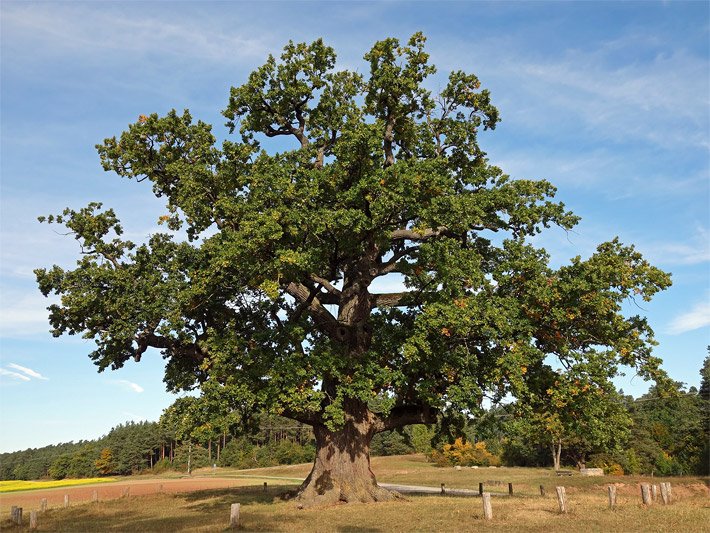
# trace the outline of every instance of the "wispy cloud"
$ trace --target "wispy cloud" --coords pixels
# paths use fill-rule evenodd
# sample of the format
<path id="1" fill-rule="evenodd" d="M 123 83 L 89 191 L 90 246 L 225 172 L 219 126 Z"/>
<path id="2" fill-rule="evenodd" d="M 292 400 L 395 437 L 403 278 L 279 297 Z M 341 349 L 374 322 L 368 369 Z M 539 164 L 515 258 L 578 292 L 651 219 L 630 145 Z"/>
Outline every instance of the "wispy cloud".
<path id="1" fill-rule="evenodd" d="M 46 298 L 38 291 L 24 291 L 19 287 L 13 287 L 3 283 L 2 309 L 0 307 L 0 337 L 11 338 L 23 337 L 28 335 L 43 334 L 49 331 L 48 315 L 47 306 L 58 301 L 57 297 Z"/>
<path id="2" fill-rule="evenodd" d="M 7 376 L 14 379 L 24 381 L 31 381 L 30 378 L 22 374 L 4 369 L 5 368 L 0 368 L 0 375 L 3 376 Z"/>
<path id="3" fill-rule="evenodd" d="M 537 139 L 568 137 L 623 144 L 640 143 L 654 148 L 684 150 L 707 149 L 710 142 L 707 135 L 710 86 L 707 74 L 707 59 L 681 46 L 671 46 L 641 34 L 630 32 L 618 38 L 599 43 L 592 47 L 560 49 L 556 54 L 541 55 L 536 47 L 527 47 L 523 37 L 491 38 L 477 42 L 474 51 L 463 41 L 446 43 L 447 52 L 440 57 L 440 63 L 447 69 L 464 68 L 480 74 L 485 85 L 493 88 L 497 103 L 503 111 L 504 127 L 509 123 L 515 129 L 523 129 L 535 134 Z"/>
<path id="4" fill-rule="evenodd" d="M 29 377 L 38 379 L 43 380 L 50 380 L 38 372 L 32 369 L 13 363 L 9 363 L 7 366 L 24 374 Z"/>
<path id="5" fill-rule="evenodd" d="M 144 392 L 144 388 L 139 385 L 133 382 L 126 380 L 116 380 L 115 382 L 127 389 L 137 393 L 141 393 Z"/>
<path id="6" fill-rule="evenodd" d="M 117 10 L 107 7 L 101 9 L 73 4 L 36 5 L 15 3 L 5 6 L 3 31 L 11 35 L 20 35 L 33 40 L 33 46 L 41 46 L 42 53 L 63 54 L 68 52 L 98 58 L 111 53 L 153 54 L 159 49 L 164 57 L 189 58 L 233 64 L 247 58 L 265 56 L 267 49 L 264 43 L 264 34 L 254 29 L 249 36 L 250 27 L 245 24 L 241 31 L 226 32 L 213 26 L 205 27 L 199 17 L 184 17 L 180 20 L 165 13 L 158 15 L 144 10 L 140 13 L 126 9 Z"/>
<path id="7" fill-rule="evenodd" d="M 710 326 L 710 302 L 702 302 L 697 304 L 689 311 L 675 318 L 670 324 L 668 330 L 670 334 L 676 335 L 699 329 L 703 327 Z"/>

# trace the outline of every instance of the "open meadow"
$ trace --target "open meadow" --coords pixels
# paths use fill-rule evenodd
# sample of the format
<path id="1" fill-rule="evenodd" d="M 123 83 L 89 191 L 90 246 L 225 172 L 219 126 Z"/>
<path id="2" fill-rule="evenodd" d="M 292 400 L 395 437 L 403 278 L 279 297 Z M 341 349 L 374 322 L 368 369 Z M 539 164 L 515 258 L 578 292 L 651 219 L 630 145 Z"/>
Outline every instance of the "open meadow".
<path id="1" fill-rule="evenodd" d="M 97 485 L 0 494 L 1 527 L 3 531 L 28 531 L 30 511 L 39 508 L 40 498 L 48 498 L 48 510 L 38 517 L 38 531 L 96 532 L 101 531 L 182 531 L 201 532 L 229 530 L 230 505 L 241 503 L 239 529 L 246 531 L 388 532 L 423 531 L 538 531 L 547 533 L 576 531 L 663 532 L 701 532 L 710 530 L 710 490 L 702 478 L 581 477 L 557 477 L 551 470 L 534 468 L 488 468 L 470 469 L 437 468 L 419 456 L 373 457 L 373 469 L 382 483 L 453 488 L 478 490 L 479 482 L 492 494 L 493 520 L 484 520 L 481 498 L 432 495 L 408 495 L 401 501 L 372 504 L 351 504 L 312 509 L 298 509 L 293 502 L 281 500 L 281 495 L 296 485 L 309 471 L 311 465 L 296 465 L 251 470 L 203 469 L 189 479 L 173 476 L 124 478 L 112 483 Z M 673 500 L 667 507 L 658 501 L 647 507 L 641 504 L 639 483 L 671 481 Z M 566 486 L 569 513 L 560 515 L 554 489 L 556 485 Z M 8 518 L 11 505 L 23 506 L 23 527 L 13 525 Z M 608 508 L 607 487 L 616 483 L 618 493 L 616 510 Z M 70 508 L 63 508 L 64 494 L 70 494 Z M 99 502 L 91 503 L 93 490 L 98 490 Z M 508 496 L 508 482 L 513 484 L 514 496 Z M 540 496 L 540 485 L 546 488 L 546 496 Z M 129 496 L 123 496 L 129 486 Z"/>

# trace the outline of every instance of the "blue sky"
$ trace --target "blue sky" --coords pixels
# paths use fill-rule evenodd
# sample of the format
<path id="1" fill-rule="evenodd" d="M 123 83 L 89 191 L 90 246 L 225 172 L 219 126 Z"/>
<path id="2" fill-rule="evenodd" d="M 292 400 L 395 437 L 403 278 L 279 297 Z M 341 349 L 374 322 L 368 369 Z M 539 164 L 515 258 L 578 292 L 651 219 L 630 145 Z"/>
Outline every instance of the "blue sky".
<path id="1" fill-rule="evenodd" d="M 74 337 L 53 338 L 48 332 L 46 300 L 37 290 L 32 269 L 57 264 L 70 268 L 79 254 L 75 241 L 36 221 L 36 217 L 99 200 L 116 209 L 130 238 L 139 241 L 158 229 L 156 222 L 163 210 L 146 185 L 123 180 L 102 171 L 93 145 L 122 131 L 141 114 L 189 108 L 195 117 L 213 123 L 220 138 L 227 135 L 220 112 L 226 106 L 229 87 L 245 82 L 247 74 L 290 40 L 307 41 L 322 37 L 339 52 L 339 66 L 367 72 L 362 56 L 376 40 L 393 35 L 403 40 L 420 29 L 428 36 L 428 51 L 440 72 L 427 83 L 435 91 L 453 68 L 476 73 L 490 91 L 504 121 L 480 139 L 491 160 L 516 178 L 546 178 L 558 186 L 558 197 L 584 219 L 571 234 L 554 229 L 538 239 L 559 265 L 575 255 L 588 256 L 599 243 L 618 235 L 624 243 L 634 243 L 655 265 L 673 273 L 674 286 L 641 309 L 629 302 L 628 312 L 647 315 L 660 343 L 656 350 L 672 378 L 697 387 L 700 367 L 710 340 L 710 214 L 710 121 L 709 6 L 707 2 L 546 3 L 422 2 L 264 2 L 260 3 L 16 2 L 5 0 L 0 4 L 1 26 L 0 397 L 0 422 L 5 429 L 0 436 L 0 452 L 98 436 L 125 420 L 155 419 L 175 398 L 164 391 L 162 361 L 156 352 L 115 372 L 97 373 L 88 356 L 93 343 Z M 628 394 L 641 395 L 649 386 L 631 372 L 616 381 Z"/>

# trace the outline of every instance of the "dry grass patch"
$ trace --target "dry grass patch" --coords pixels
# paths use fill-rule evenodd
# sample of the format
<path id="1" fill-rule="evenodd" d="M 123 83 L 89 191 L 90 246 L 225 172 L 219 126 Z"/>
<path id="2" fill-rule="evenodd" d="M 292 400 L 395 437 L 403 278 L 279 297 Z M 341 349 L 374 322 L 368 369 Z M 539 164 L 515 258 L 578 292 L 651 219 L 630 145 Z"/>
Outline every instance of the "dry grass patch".
<path id="1" fill-rule="evenodd" d="M 674 483 L 674 494 L 679 499 L 670 506 L 654 505 L 646 509 L 640 504 L 638 495 L 620 495 L 617 510 L 608 510 L 605 487 L 578 488 L 568 491 L 568 515 L 559 515 L 555 497 L 493 497 L 493 521 L 484 521 L 480 499 L 433 496 L 411 497 L 406 501 L 371 504 L 347 504 L 318 509 L 298 510 L 293 502 L 283 501 L 277 495 L 293 487 L 289 485 L 270 486 L 268 494 L 260 487 L 241 487 L 230 489 L 207 490 L 184 494 L 161 494 L 142 497 L 134 497 L 50 511 L 40 517 L 39 531 L 91 532 L 114 531 L 149 532 L 201 532 L 226 530 L 229 523 L 229 508 L 232 503 L 241 503 L 241 531 L 322 532 L 445 532 L 481 529 L 488 531 L 519 531 L 547 533 L 578 531 L 660 532 L 681 531 L 690 533 L 706 531 L 710 515 L 707 488 L 702 491 Z M 3 530 L 10 530 L 9 521 L 0 524 Z"/>
<path id="2" fill-rule="evenodd" d="M 298 510 L 293 502 L 283 501 L 280 496 L 308 474 L 311 465 L 296 465 L 248 470 L 217 469 L 216 474 L 235 487 L 178 493 L 168 490 L 172 482 L 165 480 L 165 493 L 131 497 L 50 510 L 39 518 L 39 531 L 82 532 L 124 531 L 139 532 L 206 532 L 227 530 L 231 503 L 241 503 L 241 531 L 318 532 L 441 532 L 481 530 L 507 533 L 518 531 L 548 533 L 577 531 L 590 532 L 662 532 L 681 531 L 688 533 L 708 531 L 710 520 L 710 490 L 700 478 L 672 478 L 674 502 L 669 507 L 657 503 L 646 509 L 640 503 L 639 482 L 660 483 L 661 479 L 629 477 L 558 477 L 549 469 L 522 468 L 470 469 L 436 468 L 421 456 L 374 457 L 371 464 L 380 482 L 439 487 L 444 482 L 448 487 L 477 489 L 480 481 L 493 495 L 493 521 L 484 521 L 481 499 L 472 497 L 411 496 L 405 501 L 370 504 L 348 504 L 323 508 Z M 569 514 L 560 516 L 554 489 L 557 484 L 567 488 Z M 617 483 L 618 509 L 608 510 L 606 485 Z M 191 482 L 206 481 L 215 472 L 207 468 Z M 0 525 L 2 531 L 25 531 L 4 520 Z M 514 483 L 515 497 L 507 497 L 507 482 Z M 539 497 L 540 484 L 547 488 L 547 497 Z M 263 491 L 263 481 L 268 481 L 268 492 Z M 178 486 L 189 480 L 172 480 Z M 30 509 L 25 508 L 25 524 Z M 148 487 L 147 481 L 135 481 Z"/>

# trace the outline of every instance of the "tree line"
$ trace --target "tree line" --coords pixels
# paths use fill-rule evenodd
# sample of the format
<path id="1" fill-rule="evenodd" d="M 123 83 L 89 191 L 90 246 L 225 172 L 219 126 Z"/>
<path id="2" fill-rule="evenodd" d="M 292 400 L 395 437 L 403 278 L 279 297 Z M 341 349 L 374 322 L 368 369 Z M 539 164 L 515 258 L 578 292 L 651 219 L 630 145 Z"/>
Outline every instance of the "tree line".
<path id="1" fill-rule="evenodd" d="M 578 466 L 601 467 L 609 474 L 708 475 L 710 468 L 710 354 L 703 363 L 699 390 L 676 382 L 669 388 L 651 387 L 647 393 L 636 399 L 613 390 L 602 396 L 592 394 L 593 403 L 571 394 L 567 402 L 548 402 L 544 408 L 519 401 L 486 410 L 483 415 L 447 435 L 433 425 L 411 425 L 400 431 L 388 431 L 376 435 L 371 444 L 372 455 L 423 453 L 439 465 Z M 315 455 L 314 435 L 309 427 L 275 415 L 253 414 L 229 406 L 229 401 L 216 388 L 212 394 L 180 398 L 164 411 L 158 422 L 128 422 L 114 427 L 107 435 L 95 440 L 64 443 L 20 451 L 0 454 L 0 479 L 58 479 L 159 472 L 169 469 L 185 470 L 215 465 L 225 467 L 246 468 L 311 462 Z M 556 390 L 565 389 L 559 382 Z"/>

